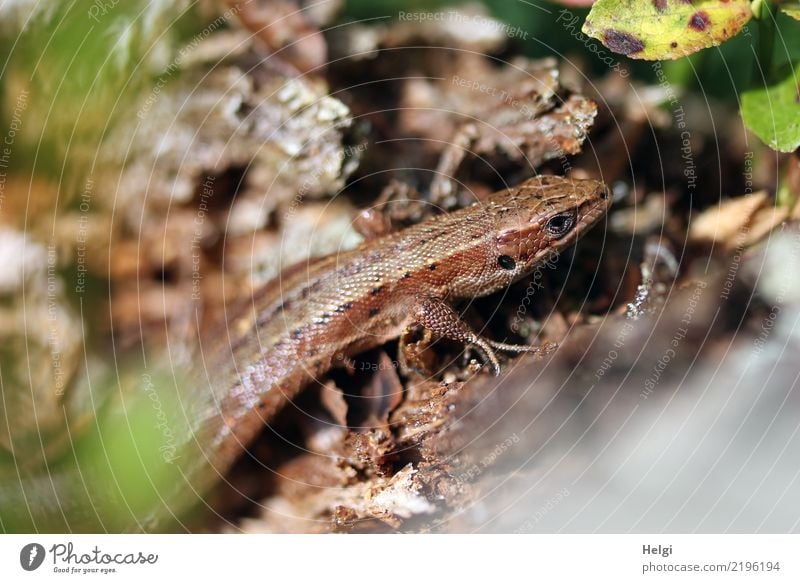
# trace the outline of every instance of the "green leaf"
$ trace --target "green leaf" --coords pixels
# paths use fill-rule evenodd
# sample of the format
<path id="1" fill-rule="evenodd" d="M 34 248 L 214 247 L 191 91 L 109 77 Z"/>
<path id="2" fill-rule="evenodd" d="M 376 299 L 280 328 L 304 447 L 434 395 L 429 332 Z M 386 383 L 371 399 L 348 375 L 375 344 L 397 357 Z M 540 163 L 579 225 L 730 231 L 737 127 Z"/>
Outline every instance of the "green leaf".
<path id="1" fill-rule="evenodd" d="M 708 47 L 717 45 L 738 33 L 752 16 L 749 0 L 702 0 L 691 2 L 680 0 L 598 0 L 592 8 L 582 29 L 584 33 L 597 39 L 612 51 L 637 59 L 654 60 L 679 58 Z"/>
<path id="2" fill-rule="evenodd" d="M 800 103 L 798 93 L 798 79 L 793 70 L 789 70 L 784 79 L 773 85 L 756 88 L 743 92 L 741 96 L 741 114 L 747 127 L 765 143 L 774 149 L 783 152 L 792 152 L 800 147 Z M 800 63 L 795 63 L 796 68 Z"/>

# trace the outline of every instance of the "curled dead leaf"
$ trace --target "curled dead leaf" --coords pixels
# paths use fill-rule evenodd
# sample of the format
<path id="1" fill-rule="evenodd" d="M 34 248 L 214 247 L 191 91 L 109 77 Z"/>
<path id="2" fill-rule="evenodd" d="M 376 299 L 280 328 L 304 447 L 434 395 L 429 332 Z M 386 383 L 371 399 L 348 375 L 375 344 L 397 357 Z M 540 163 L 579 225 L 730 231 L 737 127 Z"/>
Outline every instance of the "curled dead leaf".
<path id="1" fill-rule="evenodd" d="M 689 230 L 689 241 L 696 243 L 711 244 L 722 247 L 728 252 L 740 247 L 749 247 L 760 240 L 788 218 L 789 210 L 783 207 L 776 207 L 765 191 L 760 191 L 752 194 L 723 201 L 717 206 L 706 210 L 692 220 Z"/>

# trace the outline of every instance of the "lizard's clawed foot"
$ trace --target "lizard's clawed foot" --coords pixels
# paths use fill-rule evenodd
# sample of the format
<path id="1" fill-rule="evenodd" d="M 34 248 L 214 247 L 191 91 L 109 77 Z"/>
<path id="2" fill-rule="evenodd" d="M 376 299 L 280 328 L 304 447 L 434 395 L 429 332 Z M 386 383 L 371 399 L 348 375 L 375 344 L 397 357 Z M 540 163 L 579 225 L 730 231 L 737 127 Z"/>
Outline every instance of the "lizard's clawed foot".
<path id="1" fill-rule="evenodd" d="M 489 360 L 492 365 L 494 376 L 500 375 L 500 366 L 495 351 L 500 351 L 518 353 L 529 353 L 542 355 L 546 355 L 554 352 L 559 345 L 549 342 L 534 346 L 532 345 L 522 345 L 510 344 L 477 337 L 480 342 L 474 340 L 472 343 L 480 347 L 486 353 Z"/>

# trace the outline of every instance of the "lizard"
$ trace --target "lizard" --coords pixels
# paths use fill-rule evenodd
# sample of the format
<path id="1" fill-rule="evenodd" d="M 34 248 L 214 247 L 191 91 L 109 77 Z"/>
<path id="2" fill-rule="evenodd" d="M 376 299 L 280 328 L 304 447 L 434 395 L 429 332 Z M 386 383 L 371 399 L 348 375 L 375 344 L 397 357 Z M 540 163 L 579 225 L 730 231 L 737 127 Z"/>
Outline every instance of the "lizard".
<path id="1" fill-rule="evenodd" d="M 535 351 L 536 347 L 501 343 L 480 336 L 467 326 L 450 304 L 457 299 L 486 296 L 512 284 L 573 242 L 604 216 L 611 203 L 607 188 L 600 182 L 541 175 L 454 212 L 438 215 L 411 227 L 363 243 L 360 247 L 294 266 L 255 294 L 245 311 L 227 322 L 228 340 L 224 355 L 212 355 L 217 359 L 208 371 L 204 390 L 210 397 L 203 406 L 207 419 L 197 419 L 200 442 L 206 444 L 207 460 L 223 472 L 277 411 L 309 383 L 316 381 L 339 361 L 398 337 L 410 324 L 418 324 L 439 336 L 479 347 L 496 375 L 501 371 L 496 351 L 522 352 Z"/>

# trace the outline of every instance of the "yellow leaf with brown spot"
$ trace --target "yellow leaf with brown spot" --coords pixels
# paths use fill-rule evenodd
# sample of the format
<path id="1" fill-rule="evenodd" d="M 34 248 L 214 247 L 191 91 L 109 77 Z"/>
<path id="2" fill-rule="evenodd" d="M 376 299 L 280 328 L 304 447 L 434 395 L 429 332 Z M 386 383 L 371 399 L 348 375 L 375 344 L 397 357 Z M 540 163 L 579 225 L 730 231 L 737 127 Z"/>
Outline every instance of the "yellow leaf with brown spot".
<path id="1" fill-rule="evenodd" d="M 653 60 L 676 59 L 718 44 L 737 34 L 752 16 L 749 0 L 697 0 L 693 2 L 682 0 L 598 0 L 592 8 L 582 29 L 584 33 L 599 40 L 612 51 L 637 59 Z"/>

